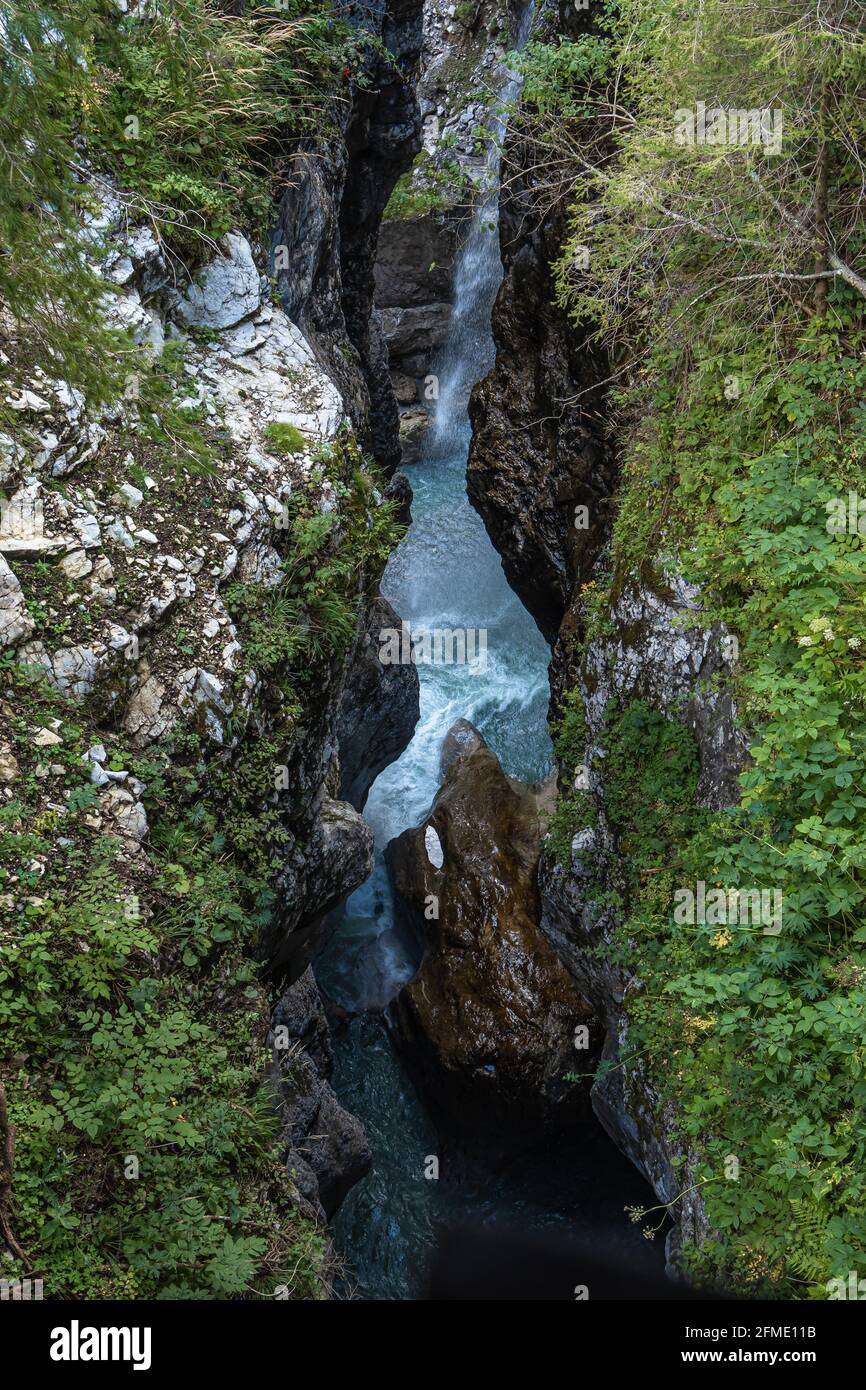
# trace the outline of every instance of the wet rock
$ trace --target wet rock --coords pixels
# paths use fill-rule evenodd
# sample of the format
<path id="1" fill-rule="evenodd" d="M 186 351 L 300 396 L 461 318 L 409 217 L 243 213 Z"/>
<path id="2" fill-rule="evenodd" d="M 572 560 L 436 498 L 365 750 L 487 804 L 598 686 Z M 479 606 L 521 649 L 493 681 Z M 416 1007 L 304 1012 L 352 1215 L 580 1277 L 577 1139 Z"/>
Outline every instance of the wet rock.
<path id="1" fill-rule="evenodd" d="M 459 719 L 452 725 L 443 741 L 440 756 L 440 775 L 443 779 L 455 761 L 485 746 L 485 741 L 477 728 L 467 719 Z"/>
<path id="2" fill-rule="evenodd" d="M 402 462 L 405 467 L 416 463 L 420 460 L 432 420 L 431 415 L 423 408 L 405 410 L 401 413 L 399 430 Z"/>
<path id="3" fill-rule="evenodd" d="M 453 307 L 447 302 L 420 306 L 398 307 L 382 310 L 379 317 L 383 335 L 388 346 L 390 362 L 399 363 L 404 359 L 421 357 L 422 361 L 429 361 L 432 351 L 446 341 Z"/>
<path id="4" fill-rule="evenodd" d="M 401 470 L 396 470 L 385 491 L 385 498 L 396 503 L 395 518 L 400 524 L 407 526 L 411 523 L 411 511 L 412 489 L 407 474 Z"/>
<path id="5" fill-rule="evenodd" d="M 273 1047 L 282 1136 L 287 1148 L 286 1165 L 304 1199 L 324 1216 L 330 1219 L 350 1189 L 371 1169 L 372 1156 L 362 1124 L 339 1104 L 329 1083 L 332 1066 L 330 1036 L 322 1002 L 310 968 L 284 993 L 274 1011 L 269 1044 Z"/>
<path id="6" fill-rule="evenodd" d="M 415 403 L 418 398 L 418 386 L 416 381 L 413 377 L 397 374 L 392 376 L 392 382 L 396 399 L 399 405 L 407 405 Z"/>
<path id="7" fill-rule="evenodd" d="M 261 954 L 273 968 L 284 968 L 291 981 L 299 978 L 309 963 L 327 916 L 368 878 L 373 868 L 373 833 L 356 810 L 346 802 L 324 796 L 306 842 L 297 841 L 287 854 L 277 879 L 274 917 L 261 942 Z"/>
<path id="8" fill-rule="evenodd" d="M 400 629 L 400 616 L 381 595 L 372 606 L 351 658 L 341 704 L 337 729 L 340 752 L 341 796 L 358 810 L 362 810 L 370 788 L 381 771 L 399 756 L 410 741 L 420 714 L 418 673 L 415 665 L 383 664 L 379 659 L 382 629 Z"/>
<path id="9" fill-rule="evenodd" d="M 375 270 L 376 305 L 379 309 L 418 306 L 450 302 L 458 226 L 457 222 L 431 214 L 422 217 L 385 220 L 380 231 Z"/>
<path id="10" fill-rule="evenodd" d="M 419 218 L 394 219 L 384 222 L 380 233 L 375 271 L 377 313 L 398 400 L 405 405 L 418 399 L 415 378 L 427 376 L 433 353 L 446 339 L 452 311 L 452 283 L 459 222 L 457 218 L 430 214 Z"/>
<path id="11" fill-rule="evenodd" d="M 445 779 L 424 822 L 393 840 L 385 851 L 400 911 L 426 939 L 426 952 L 419 973 L 397 998 L 395 1012 L 401 1044 L 438 1114 L 478 1137 L 489 1134 L 509 1143 L 533 1142 L 542 1134 L 576 1122 L 589 1111 L 586 1089 L 562 1079 L 568 1071 L 590 1071 L 596 1032 L 595 1018 L 539 928 L 536 875 L 542 841 L 537 798 L 529 788 L 508 778 L 476 729 L 463 720 L 449 732 L 444 751 Z M 576 1051 L 576 1038 L 587 1045 Z"/>

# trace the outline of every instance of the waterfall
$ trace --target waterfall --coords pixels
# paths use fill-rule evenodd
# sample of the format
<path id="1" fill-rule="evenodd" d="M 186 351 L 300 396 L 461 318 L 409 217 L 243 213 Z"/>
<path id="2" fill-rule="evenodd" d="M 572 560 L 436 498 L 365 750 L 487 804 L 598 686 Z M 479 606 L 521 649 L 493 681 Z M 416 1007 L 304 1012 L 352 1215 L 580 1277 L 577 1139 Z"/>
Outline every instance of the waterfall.
<path id="1" fill-rule="evenodd" d="M 475 208 L 456 263 L 453 312 L 447 339 L 433 368 L 441 383 L 436 413 L 421 460 L 410 469 L 413 494 L 411 529 L 385 568 L 381 590 L 414 632 L 456 630 L 485 635 L 484 670 L 476 664 L 420 665 L 421 712 L 412 742 L 375 782 L 363 811 L 375 834 L 377 858 L 374 874 L 347 902 L 340 932 L 320 960 L 317 973 L 326 991 L 348 1010 L 384 1008 L 417 969 L 418 959 L 410 944 L 400 941 L 393 920 L 391 892 L 382 856 L 386 843 L 425 814 L 438 788 L 440 746 L 450 726 L 461 716 L 475 723 L 498 756 L 506 772 L 527 781 L 541 780 L 553 765 L 547 725 L 549 649 L 536 626 L 506 582 L 500 560 L 466 494 L 466 469 L 471 433 L 467 406 L 471 389 L 492 367 L 495 357 L 490 312 L 503 275 L 498 242 L 499 169 L 508 108 L 519 92 L 519 75 L 510 71 L 500 92 Z M 531 7 L 525 9 L 517 41 L 523 46 L 531 24 Z"/>
<path id="2" fill-rule="evenodd" d="M 516 69 L 511 71 L 505 81 L 490 123 L 490 139 L 473 216 L 455 266 L 452 315 L 447 340 L 434 365 L 434 374 L 439 378 L 439 398 L 427 454 L 434 457 L 464 449 L 468 452 L 470 433 L 468 405 L 471 388 L 491 370 L 495 360 L 495 346 L 490 326 L 493 305 L 502 277 L 498 240 L 500 166 L 509 110 L 519 94 L 521 79 Z M 533 7 L 531 2 L 523 11 L 517 37 L 517 51 L 522 50 L 531 29 Z"/>

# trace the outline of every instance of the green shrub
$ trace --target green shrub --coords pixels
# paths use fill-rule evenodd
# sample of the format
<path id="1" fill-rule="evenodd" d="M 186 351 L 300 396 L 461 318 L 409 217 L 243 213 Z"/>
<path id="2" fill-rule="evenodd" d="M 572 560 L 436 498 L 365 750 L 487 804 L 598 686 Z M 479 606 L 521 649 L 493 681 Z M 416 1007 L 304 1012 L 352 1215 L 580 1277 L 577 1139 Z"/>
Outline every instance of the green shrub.
<path id="1" fill-rule="evenodd" d="M 264 436 L 270 449 L 281 457 L 286 457 L 303 451 L 307 445 L 307 441 L 301 431 L 290 423 L 282 422 L 271 422 L 265 427 Z"/>

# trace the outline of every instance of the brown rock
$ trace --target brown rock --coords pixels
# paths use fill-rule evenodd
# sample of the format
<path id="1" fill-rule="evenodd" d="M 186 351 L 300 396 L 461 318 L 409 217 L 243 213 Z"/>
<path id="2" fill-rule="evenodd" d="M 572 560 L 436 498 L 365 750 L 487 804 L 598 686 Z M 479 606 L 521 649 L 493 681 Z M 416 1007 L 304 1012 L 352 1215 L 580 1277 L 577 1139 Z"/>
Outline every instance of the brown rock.
<path id="1" fill-rule="evenodd" d="M 426 410 L 420 408 L 405 410 L 400 417 L 400 439 L 403 465 L 407 466 L 418 462 L 430 424 L 431 418 Z"/>
<path id="2" fill-rule="evenodd" d="M 398 404 L 407 405 L 415 403 L 418 398 L 417 384 L 414 378 L 403 374 L 397 373 L 392 376 L 392 384 Z"/>
<path id="3" fill-rule="evenodd" d="M 424 822 L 393 840 L 385 853 L 396 891 L 398 908 L 426 938 L 426 953 L 417 977 L 400 993 L 394 1007 L 401 1041 L 426 1093 L 441 1118 L 459 1119 L 462 1129 L 530 1142 L 587 1114 L 587 1086 L 562 1080 L 566 1072 L 590 1072 L 595 1031 L 594 1016 L 539 929 L 536 877 L 542 839 L 537 792 L 505 776 L 494 753 L 467 721 L 457 721 L 444 744 L 445 779 Z M 575 1050 L 575 1029 L 587 1025 L 590 1048 Z M 438 918 L 425 921 L 425 907 L 438 899 Z"/>

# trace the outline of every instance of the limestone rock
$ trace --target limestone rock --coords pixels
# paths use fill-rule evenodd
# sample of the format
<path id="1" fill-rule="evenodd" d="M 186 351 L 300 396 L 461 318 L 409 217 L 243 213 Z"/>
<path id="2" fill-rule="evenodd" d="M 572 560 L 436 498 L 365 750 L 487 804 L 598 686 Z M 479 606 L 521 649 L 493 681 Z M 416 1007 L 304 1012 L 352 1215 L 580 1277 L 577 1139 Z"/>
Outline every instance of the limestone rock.
<path id="1" fill-rule="evenodd" d="M 221 255 L 212 260 L 201 273 L 199 283 L 191 285 L 186 296 L 178 301 L 177 311 L 187 324 L 227 330 L 258 311 L 261 300 L 260 275 L 255 265 L 249 243 L 243 235 L 230 231 L 221 242 Z"/>
<path id="2" fill-rule="evenodd" d="M 148 674 L 128 702 L 122 724 L 132 737 L 135 746 L 142 747 L 157 740 L 168 731 L 173 721 L 172 713 L 162 711 L 167 688 L 157 676 Z"/>
<path id="3" fill-rule="evenodd" d="M 0 554 L 0 648 L 14 645 L 33 631 L 35 625 L 27 610 L 23 594 L 18 579 L 4 558 Z"/>

